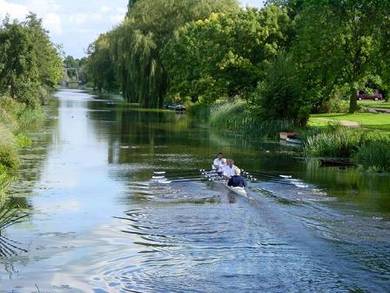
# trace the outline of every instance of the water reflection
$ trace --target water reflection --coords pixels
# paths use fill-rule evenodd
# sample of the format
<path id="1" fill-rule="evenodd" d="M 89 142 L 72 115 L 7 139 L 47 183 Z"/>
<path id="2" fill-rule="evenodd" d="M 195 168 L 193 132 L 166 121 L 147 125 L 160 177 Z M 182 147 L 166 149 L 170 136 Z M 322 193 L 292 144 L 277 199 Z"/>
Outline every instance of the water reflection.
<path id="1" fill-rule="evenodd" d="M 275 142 L 251 140 L 231 133 L 211 130 L 186 116 L 164 111 L 137 109 L 99 99 L 78 91 L 63 91 L 58 93 L 60 104 L 58 116 L 51 128 L 52 140 L 47 152 L 47 140 L 33 148 L 42 155 L 31 158 L 31 163 L 47 157 L 35 170 L 37 175 L 30 177 L 27 170 L 23 175 L 26 183 L 15 187 L 14 191 L 23 190 L 18 198 L 30 212 L 28 221 L 6 228 L 7 237 L 22 244 L 28 244 L 28 252 L 1 262 L 17 267 L 17 272 L 0 271 L 1 289 L 28 292 L 35 291 L 35 282 L 42 291 L 53 292 L 169 292 L 270 291 L 319 292 L 358 290 L 388 291 L 390 278 L 389 230 L 389 175 L 367 175 L 354 169 L 320 168 L 316 163 L 303 161 L 295 150 Z M 249 184 L 249 199 L 230 194 L 222 185 L 204 181 L 197 170 L 210 167 L 211 157 L 221 150 L 260 180 Z M 167 183 L 152 180 L 153 171 L 166 171 Z"/>

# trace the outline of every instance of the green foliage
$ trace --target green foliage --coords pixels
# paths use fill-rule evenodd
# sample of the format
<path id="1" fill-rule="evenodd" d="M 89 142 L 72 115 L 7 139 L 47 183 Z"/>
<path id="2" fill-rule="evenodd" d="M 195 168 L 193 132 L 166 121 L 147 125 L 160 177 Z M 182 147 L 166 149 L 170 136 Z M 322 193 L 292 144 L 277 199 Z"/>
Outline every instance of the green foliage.
<path id="1" fill-rule="evenodd" d="M 167 90 L 167 73 L 161 61 L 161 51 L 164 45 L 173 35 L 178 28 L 191 21 L 205 18 L 213 12 L 231 11 L 238 9 L 237 1 L 233 0 L 199 0 L 195 1 L 177 0 L 140 0 L 129 2 L 129 9 L 125 21 L 115 29 L 107 34 L 102 35 L 90 46 L 88 62 L 88 71 L 98 89 L 110 91 L 119 88 L 126 100 L 130 102 L 137 102 L 146 107 L 161 107 Z"/>
<path id="2" fill-rule="evenodd" d="M 305 153 L 310 156 L 340 157 L 351 157 L 354 152 L 358 149 L 359 145 L 361 145 L 363 141 L 362 132 L 360 131 L 352 130 L 342 127 L 337 126 L 333 127 L 332 126 L 325 130 L 315 135 L 307 137 L 305 144 Z"/>
<path id="3" fill-rule="evenodd" d="M 247 123 L 246 119 L 249 118 L 250 120 L 246 107 L 246 102 L 242 100 L 239 100 L 232 103 L 224 103 L 221 105 L 217 105 L 213 107 L 210 117 L 210 125 L 215 127 L 229 129 L 233 130 L 238 129 L 242 126 L 246 125 Z"/>
<path id="4" fill-rule="evenodd" d="M 186 105 L 187 110 L 189 115 L 198 119 L 201 121 L 208 121 L 210 116 L 211 111 L 210 109 L 210 105 L 209 105 L 202 103 L 197 103 L 187 102 Z"/>
<path id="5" fill-rule="evenodd" d="M 366 169 L 370 169 L 376 171 L 390 171 L 390 137 L 388 134 L 377 131 L 356 130 L 338 126 L 330 126 L 327 128 L 307 136 L 304 148 L 306 155 L 311 156 L 339 157 L 352 158 L 356 163 L 361 165 Z"/>
<path id="6" fill-rule="evenodd" d="M 210 124 L 214 127 L 221 129 L 227 129 L 235 131 L 241 134 L 250 134 L 252 137 L 254 133 L 259 138 L 264 137 L 275 138 L 279 136 L 279 132 L 284 131 L 292 131 L 295 127 L 293 121 L 285 120 L 267 120 L 259 119 L 255 116 L 251 115 L 246 102 L 242 100 L 239 100 L 232 103 L 230 102 L 225 102 L 219 105 L 212 106 L 210 117 Z"/>
<path id="7" fill-rule="evenodd" d="M 7 168 L 5 169 L 10 171 L 14 170 L 18 167 L 19 163 L 17 152 L 16 142 L 14 137 L 10 130 L 8 129 L 4 126 L 0 124 L 0 166 Z"/>
<path id="8" fill-rule="evenodd" d="M 110 47 L 110 38 L 108 34 L 102 34 L 94 43 L 90 45 L 88 51 L 89 55 L 88 60 L 86 66 L 87 74 L 91 77 L 95 87 L 100 93 L 104 90 L 108 91 L 114 91 L 118 86 L 117 75 L 115 71 L 115 67 L 113 58 L 111 54 Z"/>
<path id="9" fill-rule="evenodd" d="M 4 196 L 5 192 L 9 185 L 12 177 L 4 165 L 0 165 L 0 204 L 1 206 L 3 199 L 4 201 Z"/>
<path id="10" fill-rule="evenodd" d="M 269 0 L 263 9 L 239 9 L 236 0 L 193 0 L 189 1 L 179 0 L 128 0 L 128 11 L 125 21 L 111 32 L 100 36 L 90 48 L 88 62 L 89 73 L 93 78 L 96 87 L 102 91 L 120 91 L 129 103 L 141 103 L 145 107 L 161 107 L 165 99 L 191 101 L 193 111 L 202 108 L 198 104 L 212 105 L 222 99 L 233 101 L 238 97 L 248 99 L 250 112 L 242 121 L 253 120 L 248 125 L 259 123 L 275 125 L 274 121 L 287 121 L 300 126 L 306 123 L 310 113 L 338 112 L 357 110 L 356 91 L 379 88 L 389 95 L 390 73 L 389 67 L 390 55 L 390 2 L 371 0 L 356 1 L 306 0 Z"/>
<path id="11" fill-rule="evenodd" d="M 32 107 L 36 107 L 43 102 L 42 95 L 45 91 L 41 88 L 53 88 L 58 83 L 62 76 L 62 62 L 57 49 L 50 41 L 48 34 L 42 27 L 41 20 L 37 18 L 34 14 L 30 14 L 26 18 L 24 22 L 11 21 L 6 18 L 0 26 L 0 94 L 5 95 L 10 95 L 13 99 L 26 104 Z"/>
<path id="12" fill-rule="evenodd" d="M 10 144 L 5 144 L 7 145 L 0 145 L 0 165 L 4 166 L 5 167 L 9 170 L 16 170 L 19 165 L 19 160 L 17 152 L 16 147 Z"/>
<path id="13" fill-rule="evenodd" d="M 374 171 L 390 171 L 390 140 L 383 139 L 381 140 L 373 141 L 365 144 L 359 147 L 354 157 L 355 161 L 366 169 Z"/>
<path id="14" fill-rule="evenodd" d="M 349 110 L 349 103 L 345 100 L 335 97 L 334 98 L 330 98 L 329 100 L 323 102 L 320 109 L 320 112 L 325 113 L 347 113 Z"/>
<path id="15" fill-rule="evenodd" d="M 32 108 L 9 97 L 0 97 L 0 195 L 4 194 L 6 188 L 14 177 L 15 172 L 19 166 L 20 162 L 18 151 L 21 148 L 30 146 L 32 142 L 30 138 L 26 134 L 26 132 L 31 129 L 39 126 L 44 117 L 43 111 L 41 107 Z"/>
<path id="16" fill-rule="evenodd" d="M 22 133 L 18 133 L 20 134 L 16 135 L 16 144 L 19 148 L 23 148 L 31 146 L 32 142 L 31 138 Z"/>
<path id="17" fill-rule="evenodd" d="M 17 134 L 33 127 L 37 127 L 44 118 L 44 113 L 42 108 L 40 107 L 31 108 L 24 104 L 18 102 L 11 98 L 7 97 L 0 97 L 0 124 L 6 125 L 8 129 L 12 132 Z"/>
<path id="18" fill-rule="evenodd" d="M 291 120 L 297 125 L 305 125 L 309 117 L 311 106 L 311 101 L 302 93 L 301 84 L 296 66 L 289 56 L 282 54 L 271 64 L 266 69 L 264 78 L 259 84 L 251 99 L 251 110 L 253 114 L 263 120 Z"/>
<path id="19" fill-rule="evenodd" d="M 388 18 L 389 2 L 372 0 L 358 1 L 353 0 L 341 1 L 333 1 L 327 0 L 317 1 L 308 0 L 302 1 L 301 10 L 296 19 L 296 39 L 291 49 L 297 62 L 300 66 L 301 75 L 311 78 L 301 85 L 307 89 L 307 93 L 316 98 L 314 110 L 330 97 L 334 88 L 340 86 L 347 87 L 350 100 L 349 110 L 353 112 L 357 110 L 356 92 L 360 89 L 364 89 L 369 81 L 376 80 L 383 80 L 381 77 L 385 71 L 381 64 L 386 60 L 386 52 L 383 46 L 386 32 L 383 28 L 383 22 Z"/>
<path id="20" fill-rule="evenodd" d="M 261 10 L 252 9 L 244 10 L 235 13 L 213 14 L 207 19 L 189 23 L 177 31 L 175 37 L 171 39 L 165 47 L 163 53 L 163 64 L 169 75 L 169 94 L 174 96 L 191 97 L 193 102 L 198 101 L 211 104 L 220 97 L 248 96 L 255 88 L 258 80 L 264 76 L 263 67 L 277 55 L 281 49 L 285 47 L 288 42 L 288 32 L 291 24 L 286 11 L 275 6 L 271 6 Z"/>

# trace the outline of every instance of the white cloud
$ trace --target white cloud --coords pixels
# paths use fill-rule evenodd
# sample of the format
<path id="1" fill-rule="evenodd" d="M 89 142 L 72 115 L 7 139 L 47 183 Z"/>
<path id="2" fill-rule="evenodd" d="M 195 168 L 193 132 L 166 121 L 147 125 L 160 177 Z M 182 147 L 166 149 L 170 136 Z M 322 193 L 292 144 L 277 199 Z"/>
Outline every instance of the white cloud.
<path id="1" fill-rule="evenodd" d="M 47 13 L 43 19 L 43 24 L 45 28 L 49 29 L 52 33 L 57 35 L 61 35 L 63 31 L 62 27 L 62 23 L 61 18 L 57 13 Z"/>
<path id="2" fill-rule="evenodd" d="M 54 1 L 40 0 L 32 0 L 25 4 L 18 4 L 12 3 L 8 0 L 0 0 L 0 18 L 4 18 L 6 15 L 9 15 L 11 19 L 16 19 L 21 20 L 30 12 L 37 14 L 39 18 L 42 18 L 43 24 L 45 28 L 55 35 L 61 35 L 63 30 L 61 16 L 57 13 L 60 7 Z"/>
<path id="3" fill-rule="evenodd" d="M 106 13 L 111 12 L 113 8 L 105 5 L 103 5 L 100 9 L 100 10 L 102 13 Z"/>
<path id="4" fill-rule="evenodd" d="M 26 6 L 18 4 L 9 3 L 8 1 L 4 0 L 0 0 L 0 18 L 2 18 L 2 19 L 7 15 L 9 15 L 11 19 L 22 19 L 28 12 L 28 10 Z"/>
<path id="5" fill-rule="evenodd" d="M 104 13 L 101 13 L 98 12 L 94 13 L 79 13 L 73 14 L 69 16 L 68 20 L 70 24 L 78 26 L 89 25 L 95 22 L 99 22 L 103 20 L 104 18 Z"/>
<path id="6" fill-rule="evenodd" d="M 263 0 L 240 0 L 241 4 L 245 7 L 261 7 L 263 6 L 265 1 Z"/>

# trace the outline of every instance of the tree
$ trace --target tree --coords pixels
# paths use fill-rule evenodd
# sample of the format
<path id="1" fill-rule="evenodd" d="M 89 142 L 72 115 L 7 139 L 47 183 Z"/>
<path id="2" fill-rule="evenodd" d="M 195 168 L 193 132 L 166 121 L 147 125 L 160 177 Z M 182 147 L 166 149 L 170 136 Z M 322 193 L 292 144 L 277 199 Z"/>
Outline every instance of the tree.
<path id="1" fill-rule="evenodd" d="M 37 86 L 39 79 L 39 71 L 34 57 L 33 46 L 33 42 L 27 28 L 15 21 L 10 23 L 6 18 L 0 30 L 0 87 L 3 92 L 9 92 L 12 98 L 27 102 L 31 101 L 26 100 L 25 93 L 26 86 L 35 88 Z"/>
<path id="2" fill-rule="evenodd" d="M 43 28 L 42 24 L 42 20 L 38 18 L 35 14 L 31 13 L 26 17 L 25 23 L 29 31 L 29 33 L 33 41 L 33 50 L 35 57 L 34 57 L 38 67 L 39 75 L 40 82 L 45 86 L 52 88 L 56 86 L 61 79 L 63 75 L 63 63 L 61 57 L 59 53 L 59 48 L 51 42 L 47 31 Z"/>
<path id="3" fill-rule="evenodd" d="M 62 62 L 57 49 L 50 41 L 47 33 L 42 27 L 41 21 L 33 14 L 29 14 L 24 22 L 12 21 L 6 18 L 0 27 L 0 92 L 4 94 L 8 94 L 13 98 L 31 106 L 35 106 L 42 102 L 44 87 L 48 89 L 53 88 L 58 82 L 62 76 Z"/>
<path id="4" fill-rule="evenodd" d="M 223 97 L 232 98 L 236 96 L 246 97 L 255 89 L 257 82 L 263 78 L 265 65 L 272 61 L 286 46 L 289 40 L 288 32 L 291 24 L 285 9 L 274 6 L 269 6 L 261 10 L 254 9 L 242 10 L 236 13 L 220 14 L 212 14 L 208 19 L 192 22 L 181 28 L 167 44 L 163 52 L 163 63 L 168 73 L 169 79 L 169 91 L 172 96 L 191 97 L 193 101 L 197 101 L 199 96 L 203 102 L 212 103 L 217 99 Z"/>
<path id="5" fill-rule="evenodd" d="M 290 55 L 283 53 L 278 56 L 273 62 L 267 65 L 264 75 L 264 79 L 260 81 L 256 89 L 249 100 L 250 109 L 253 115 L 261 120 L 285 120 L 292 121 L 295 125 L 304 126 L 308 119 L 312 105 L 312 101 L 304 91 L 304 87 L 302 87 L 302 81 L 296 64 Z"/>
<path id="6" fill-rule="evenodd" d="M 115 67 L 113 59 L 111 54 L 110 47 L 110 34 L 101 34 L 95 42 L 89 46 L 88 51 L 89 56 L 87 62 L 86 67 L 87 75 L 91 77 L 94 84 L 98 91 L 101 92 L 104 90 L 111 91 L 117 90 L 118 86 L 117 79 L 117 75 L 115 71 Z"/>
<path id="7" fill-rule="evenodd" d="M 115 65 L 115 75 L 118 79 L 120 89 L 128 101 L 141 103 L 144 107 L 161 107 L 167 90 L 167 74 L 161 60 L 161 51 L 164 45 L 173 35 L 176 29 L 193 20 L 204 19 L 213 12 L 229 11 L 238 10 L 238 5 L 236 0 L 142 0 L 129 2 L 129 10 L 123 23 L 107 35 L 107 43 L 106 47 L 111 52 L 106 55 L 111 57 Z M 92 64 L 95 63 L 94 58 L 101 55 L 90 54 L 89 58 Z M 96 71 L 92 70 L 92 74 L 99 75 Z M 99 80 L 95 76 L 95 81 Z"/>
<path id="8" fill-rule="evenodd" d="M 374 79 L 378 80 L 383 74 L 377 58 L 387 58 L 381 48 L 385 39 L 383 25 L 389 16 L 389 1 L 364 0 L 360 1 L 349 0 L 343 1 L 321 0 L 322 1 L 307 0 L 303 2 L 303 7 L 296 19 L 297 25 L 297 36 L 294 48 L 292 49 L 301 69 L 312 80 L 306 84 L 311 89 L 313 94 L 321 96 L 320 103 L 327 99 L 332 89 L 338 86 L 347 87 L 350 101 L 350 112 L 357 111 L 357 101 L 356 92 L 365 87 L 370 80 Z"/>

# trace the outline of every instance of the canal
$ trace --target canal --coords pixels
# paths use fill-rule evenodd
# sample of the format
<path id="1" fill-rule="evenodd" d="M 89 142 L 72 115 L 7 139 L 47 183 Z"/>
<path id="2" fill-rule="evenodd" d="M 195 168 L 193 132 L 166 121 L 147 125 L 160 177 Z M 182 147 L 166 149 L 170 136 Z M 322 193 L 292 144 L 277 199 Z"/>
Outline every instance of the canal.
<path id="1" fill-rule="evenodd" d="M 62 90 L 57 93 L 58 110 L 51 112 L 49 123 L 34 134 L 34 145 L 23 154 L 23 171 L 11 190 L 9 206 L 18 206 L 28 216 L 0 232 L 0 292 L 256 292 L 390 292 L 390 175 L 364 173 L 356 169 L 322 168 L 316 162 L 302 160 L 293 147 L 208 128 L 186 116 L 171 112 L 137 109 L 95 97 L 79 90 Z M 220 150 L 240 167 L 252 173 L 259 180 L 249 183 L 248 198 L 231 194 L 222 186 L 202 179 L 198 170 L 210 168 L 212 158 Z M 153 171 L 164 171 L 167 180 L 159 183 L 152 179 Z"/>

